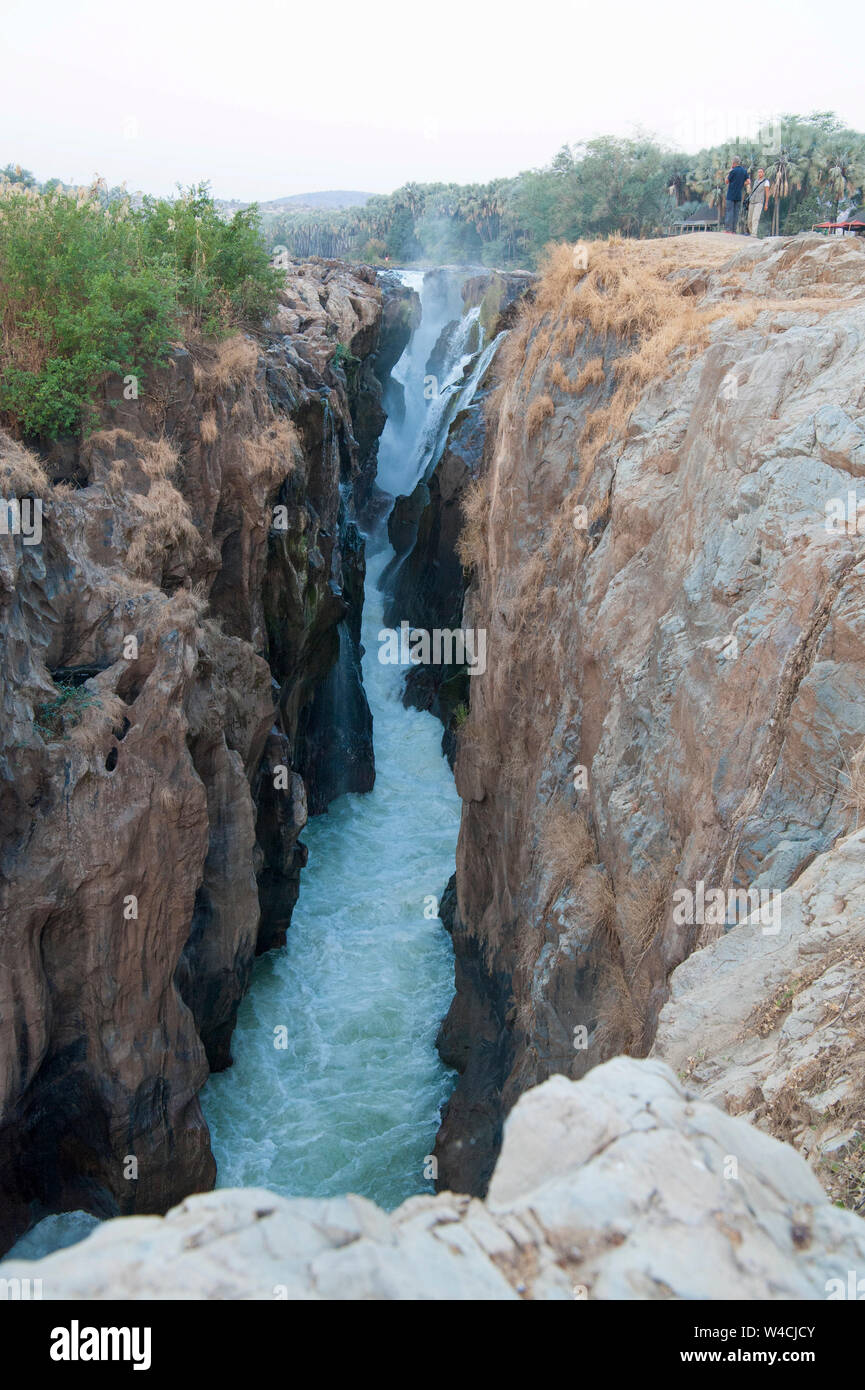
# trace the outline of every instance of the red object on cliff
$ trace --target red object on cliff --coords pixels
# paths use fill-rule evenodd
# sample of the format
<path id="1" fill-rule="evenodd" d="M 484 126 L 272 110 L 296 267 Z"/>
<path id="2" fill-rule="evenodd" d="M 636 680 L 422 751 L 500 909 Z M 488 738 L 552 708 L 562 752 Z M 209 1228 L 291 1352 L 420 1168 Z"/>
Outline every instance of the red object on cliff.
<path id="1" fill-rule="evenodd" d="M 811 230 L 821 232 L 851 232 L 855 235 L 865 235 L 865 222 L 858 217 L 847 222 L 824 222 L 817 224 L 813 224 Z"/>

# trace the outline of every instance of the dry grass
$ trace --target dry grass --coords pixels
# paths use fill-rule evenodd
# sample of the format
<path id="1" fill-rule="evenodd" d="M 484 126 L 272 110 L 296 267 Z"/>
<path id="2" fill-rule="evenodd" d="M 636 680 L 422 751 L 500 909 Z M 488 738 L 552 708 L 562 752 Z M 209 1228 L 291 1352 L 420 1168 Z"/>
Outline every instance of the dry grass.
<path id="1" fill-rule="evenodd" d="M 459 559 L 464 568 L 469 569 L 482 563 L 486 556 L 486 526 L 490 503 L 487 477 L 474 480 L 465 490 L 460 499 L 463 522 L 456 548 Z"/>
<path id="2" fill-rule="evenodd" d="M 599 355 L 588 361 L 583 367 L 575 380 L 569 388 L 575 394 L 580 394 L 592 386 L 604 384 L 606 378 L 603 360 Z"/>
<path id="3" fill-rule="evenodd" d="M 205 350 L 199 349 L 194 361 L 194 377 L 196 388 L 211 393 L 216 390 L 251 382 L 254 378 L 258 364 L 259 350 L 256 343 L 242 334 L 237 334 L 217 344 L 216 348 Z"/>
<path id="4" fill-rule="evenodd" d="M 131 573 L 144 577 L 161 572 L 162 565 L 169 552 L 189 566 L 199 553 L 202 545 L 201 536 L 192 521 L 188 505 L 183 497 L 166 478 L 155 479 L 147 495 L 133 495 L 129 500 L 141 515 L 141 524 L 137 529 L 127 552 L 127 567 Z"/>
<path id="5" fill-rule="evenodd" d="M 560 800 L 552 803 L 547 812 L 540 834 L 539 847 L 543 864 L 550 876 L 550 901 L 554 901 L 566 887 L 575 887 L 579 882 L 584 868 L 596 859 L 595 841 L 586 817 L 579 811 L 568 807 Z"/>
<path id="6" fill-rule="evenodd" d="M 100 689 L 94 703 L 84 710 L 80 721 L 69 735 L 69 743 L 90 758 L 96 755 L 107 755 L 115 730 L 120 727 L 127 712 L 127 706 L 120 697 L 108 691 Z"/>
<path id="7" fill-rule="evenodd" d="M 585 882 L 580 886 L 587 913 L 594 926 L 612 940 L 618 942 L 619 934 L 616 897 L 611 879 L 606 872 L 599 872 L 586 877 Z"/>
<path id="8" fill-rule="evenodd" d="M 546 393 L 534 399 L 526 413 L 526 429 L 529 440 L 534 438 L 540 431 L 544 423 L 555 414 L 555 405 L 550 395 Z"/>
<path id="9" fill-rule="evenodd" d="M 210 445 L 216 442 L 219 436 L 219 431 L 215 411 L 211 410 L 205 412 L 200 421 L 200 435 L 202 442 L 206 445 Z"/>
<path id="10" fill-rule="evenodd" d="M 280 416 L 267 428 L 254 437 L 243 439 L 243 450 L 249 465 L 251 480 L 262 481 L 268 486 L 281 482 L 295 467 L 295 457 L 300 446 L 294 428 L 286 418 Z"/>
<path id="11" fill-rule="evenodd" d="M 24 496 L 31 493 L 38 494 L 43 493 L 48 486 L 48 478 L 41 463 L 35 455 L 4 434 L 0 433 L 0 497 L 7 500 Z"/>
<path id="12" fill-rule="evenodd" d="M 710 325 L 725 318 L 741 329 L 749 326 L 764 312 L 827 310 L 838 305 L 829 296 L 790 300 L 754 298 L 701 305 L 675 271 L 693 267 L 695 247 L 664 242 L 611 240 L 591 244 L 587 270 L 574 268 L 570 246 L 550 247 L 534 301 L 527 306 L 513 348 L 502 356 L 503 371 L 515 380 L 514 366 L 522 356 L 521 379 L 530 390 L 537 364 L 550 353 L 558 359 L 572 355 L 576 338 L 587 331 L 598 343 L 616 344 L 615 360 L 607 370 L 616 385 L 610 400 L 586 417 L 581 442 L 582 469 L 578 491 L 585 483 L 602 448 L 625 433 L 632 411 L 646 385 L 681 369 L 707 344 Z M 607 379 L 602 355 L 591 356 L 574 380 L 569 379 L 559 359 L 551 367 L 552 384 L 575 396 Z M 701 243 L 698 252 L 701 264 L 717 269 L 730 257 L 730 247 Z M 527 413 L 527 429 L 530 439 L 550 415 L 550 407 L 534 402 Z"/>

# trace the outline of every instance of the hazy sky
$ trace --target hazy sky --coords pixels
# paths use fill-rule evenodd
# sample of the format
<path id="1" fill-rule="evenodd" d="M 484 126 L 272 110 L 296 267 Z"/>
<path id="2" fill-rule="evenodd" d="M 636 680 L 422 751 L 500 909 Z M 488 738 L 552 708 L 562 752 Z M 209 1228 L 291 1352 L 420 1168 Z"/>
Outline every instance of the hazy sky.
<path id="1" fill-rule="evenodd" d="M 478 181 L 546 163 L 560 146 L 601 133 L 628 134 L 638 127 L 692 150 L 716 142 L 780 112 L 834 109 L 849 124 L 865 130 L 865 87 L 861 60 L 865 27 L 861 0 L 725 0 L 724 5 L 697 0 L 528 0 L 511 7 L 484 0 L 290 2 L 278 0 L 0 0 L 0 166 L 11 159 L 45 177 L 84 182 L 96 174 L 157 194 L 206 177 L 217 196 L 248 200 L 335 187 L 387 192 L 408 180 Z"/>

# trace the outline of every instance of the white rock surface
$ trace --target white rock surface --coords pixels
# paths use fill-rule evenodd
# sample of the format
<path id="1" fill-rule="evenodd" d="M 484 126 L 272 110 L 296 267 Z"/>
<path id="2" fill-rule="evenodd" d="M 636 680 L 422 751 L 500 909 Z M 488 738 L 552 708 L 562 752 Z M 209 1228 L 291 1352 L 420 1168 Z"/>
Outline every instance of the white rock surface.
<path id="1" fill-rule="evenodd" d="M 667 1061 L 700 1095 L 788 1140 L 808 1155 L 835 1196 L 848 1195 L 835 1187 L 826 1159 L 865 1131 L 865 1100 L 862 1083 L 865 1060 L 865 828 L 843 838 L 816 859 L 777 900 L 778 932 L 768 935 L 753 916 L 683 962 L 672 975 L 670 998 L 662 1011 L 653 1054 Z"/>
<path id="2" fill-rule="evenodd" d="M 0 1279 L 42 1278 L 44 1299 L 537 1300 L 698 1298 L 822 1299 L 828 1280 L 865 1267 L 865 1222 L 830 1204 L 813 1174 L 795 1151 L 686 1091 L 664 1063 L 619 1057 L 599 1067 L 578 1083 L 557 1075 L 521 1098 L 507 1121 L 504 1146 L 486 1203 L 449 1193 L 412 1198 L 389 1216 L 357 1195 L 328 1200 L 284 1199 L 257 1189 L 224 1190 L 191 1197 L 164 1217 L 121 1218 L 104 1224 L 81 1244 L 37 1261 L 0 1264 Z"/>

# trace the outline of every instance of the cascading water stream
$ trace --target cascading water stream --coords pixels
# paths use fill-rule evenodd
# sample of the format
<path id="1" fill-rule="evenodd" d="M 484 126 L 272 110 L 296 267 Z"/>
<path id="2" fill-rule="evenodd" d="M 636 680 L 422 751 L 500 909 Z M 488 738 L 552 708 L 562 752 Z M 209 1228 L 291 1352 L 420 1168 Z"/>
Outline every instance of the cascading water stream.
<path id="1" fill-rule="evenodd" d="M 363 677 L 373 718 L 377 778 L 372 792 L 342 796 L 303 832 L 309 855 L 286 947 L 257 961 L 249 994 L 241 1006 L 232 1048 L 236 1064 L 208 1081 L 202 1097 L 222 1186 L 257 1185 L 288 1195 L 322 1196 L 358 1191 L 388 1208 L 431 1186 L 426 1162 L 453 1079 L 435 1053 L 435 1036 L 453 991 L 452 947 L 433 906 L 453 870 L 461 804 L 441 748 L 441 725 L 430 715 L 402 706 L 403 668 L 378 662 L 384 602 L 377 581 L 394 553 L 381 536 L 368 562 L 363 627 Z M 380 482 L 394 492 L 409 492 L 429 462 L 446 406 L 456 392 L 463 395 L 469 324 L 452 333 L 445 367 L 451 383 L 434 420 L 422 387 L 429 355 L 446 325 L 458 317 L 459 279 L 437 275 L 432 293 L 422 292 L 423 318 L 394 373 L 405 391 L 405 414 L 387 423 L 380 445 Z"/>
<path id="2" fill-rule="evenodd" d="M 388 552 L 381 551 L 368 565 L 364 628 L 364 680 L 373 715 L 378 774 L 372 792 L 342 796 L 303 832 L 310 853 L 286 946 L 258 960 L 233 1040 L 234 1067 L 209 1080 L 202 1097 L 222 1186 L 257 1185 L 288 1195 L 322 1196 L 357 1191 L 390 1208 L 424 1187 L 424 1157 L 431 1152 L 441 1107 L 452 1083 L 435 1050 L 435 1033 L 453 992 L 451 944 L 439 920 L 423 916 L 429 894 L 437 898 L 452 871 L 461 804 L 441 748 L 441 726 L 431 716 L 403 708 L 400 697 L 403 670 L 377 662 L 383 603 L 375 582 Z"/>

